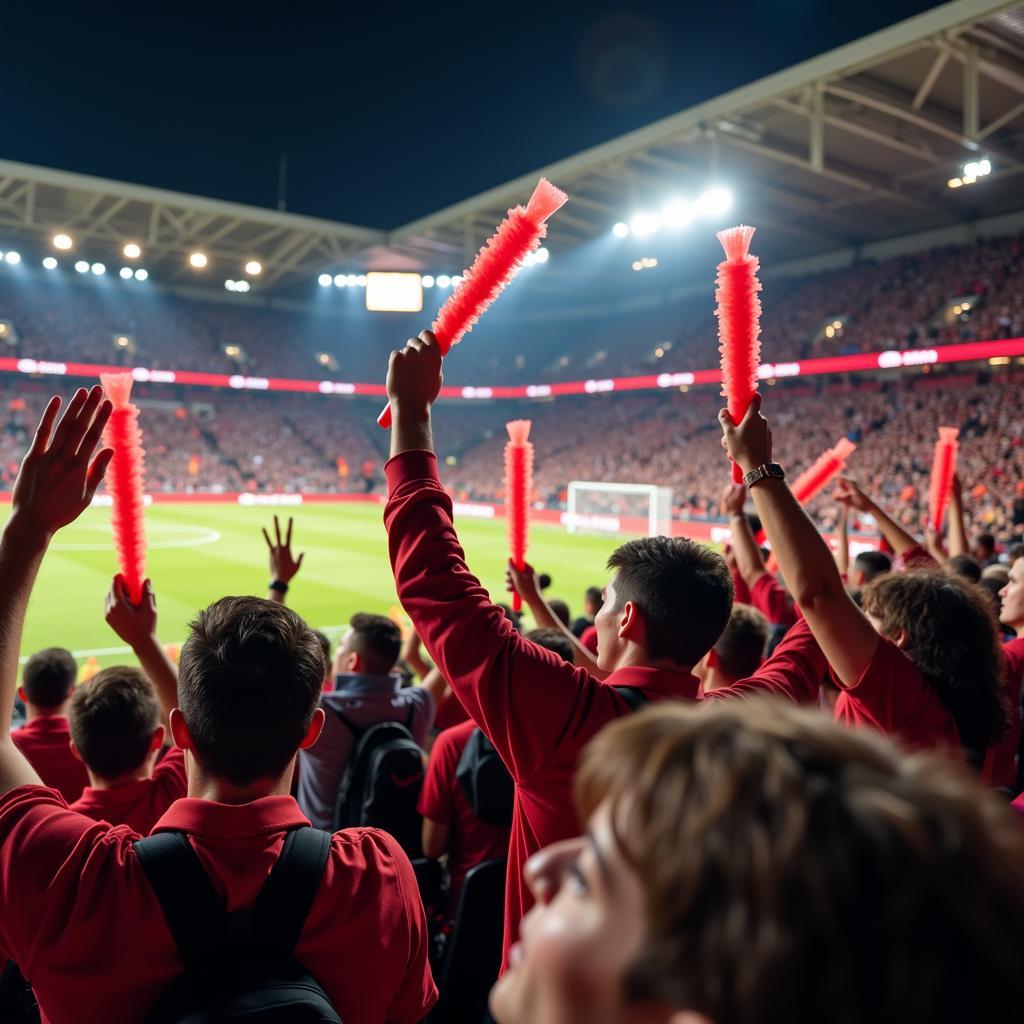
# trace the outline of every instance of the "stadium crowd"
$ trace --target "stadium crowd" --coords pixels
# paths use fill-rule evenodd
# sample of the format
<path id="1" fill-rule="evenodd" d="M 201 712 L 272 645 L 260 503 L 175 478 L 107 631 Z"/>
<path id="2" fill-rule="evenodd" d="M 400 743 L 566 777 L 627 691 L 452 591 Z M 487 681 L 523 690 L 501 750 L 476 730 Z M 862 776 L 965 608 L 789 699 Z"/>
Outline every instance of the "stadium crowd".
<path id="1" fill-rule="evenodd" d="M 98 287 L 95 281 L 68 283 L 55 276 L 0 273 L 0 320 L 11 325 L 4 337 L 7 354 L 43 360 L 86 362 L 307 379 L 378 381 L 381 365 L 393 344 L 394 322 L 376 323 L 363 316 L 296 313 L 247 301 L 222 305 L 160 293 L 136 283 Z M 1024 264 L 1021 234 L 979 240 L 803 276 L 765 278 L 763 299 L 766 322 L 773 324 L 765 355 L 775 362 L 839 353 L 895 349 L 1024 335 Z M 716 326 L 707 293 L 667 307 L 578 321 L 537 321 L 526 333 L 498 318 L 489 328 L 502 344 L 465 345 L 446 372 L 450 385 L 520 383 L 712 368 L 717 362 Z M 426 291 L 425 304 L 442 297 L 442 293 Z"/>
<path id="2" fill-rule="evenodd" d="M 508 587 L 522 598 L 536 629 L 488 597 L 465 563 L 430 429 L 458 408 L 435 406 L 441 354 L 426 333 L 392 356 L 387 381 L 394 413 L 384 518 L 395 585 L 411 626 L 359 612 L 335 648 L 288 608 L 288 594 L 304 580 L 289 521 L 265 529 L 270 581 L 265 597 L 224 597 L 196 614 L 177 664 L 160 641 L 156 591 L 148 580 L 137 597 L 121 575 L 113 580 L 103 614 L 138 660 L 77 684 L 75 659 L 59 646 L 37 652 L 17 671 L 25 611 L 51 539 L 90 505 L 113 456 L 99 441 L 111 408 L 98 387 L 47 403 L 36 428 L 30 400 L 10 398 L 3 457 L 15 464 L 10 515 L 0 545 L 0 956 L 0 1013 L 5 1021 L 283 1021 L 663 1024 L 989 1020 L 1016 1004 L 1024 942 L 1024 764 L 1021 760 L 1024 635 L 1024 550 L 976 537 L 969 508 L 1003 510 L 1018 489 L 1020 414 L 1011 378 L 947 389 L 786 397 L 771 388 L 737 424 L 711 400 L 621 399 L 599 420 L 537 416 L 537 445 L 599 459 L 596 437 L 636 428 L 635 472 L 665 474 L 727 520 L 733 536 L 724 556 L 685 538 L 650 537 L 621 544 L 573 622 L 567 602 L 548 599 L 534 567 L 508 565 Z M 161 407 L 158 446 L 186 440 L 260 485 L 315 476 L 339 434 L 306 419 L 304 406 L 234 396 L 236 412 Z M 834 555 L 792 495 L 784 473 L 836 432 L 854 437 L 868 454 L 818 510 L 845 526 L 870 515 L 885 549 Z M 964 439 L 944 537 L 918 533 L 918 501 L 935 424 L 956 419 Z M 752 504 L 780 567 L 773 575 L 753 534 Z M 746 484 L 724 486 L 725 448 L 746 475 Z M 571 462 L 617 476 L 624 462 Z M 902 437 L 896 456 L 870 441 Z"/>

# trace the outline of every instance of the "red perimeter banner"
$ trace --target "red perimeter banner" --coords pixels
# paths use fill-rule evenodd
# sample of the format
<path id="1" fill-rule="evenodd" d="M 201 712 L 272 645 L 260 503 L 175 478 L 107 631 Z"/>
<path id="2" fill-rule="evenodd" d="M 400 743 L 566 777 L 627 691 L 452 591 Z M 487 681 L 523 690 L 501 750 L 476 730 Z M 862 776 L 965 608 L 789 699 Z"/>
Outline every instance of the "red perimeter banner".
<path id="1" fill-rule="evenodd" d="M 908 369 L 934 365 L 1024 356 L 1024 337 L 1004 340 L 973 342 L 900 351 L 892 350 L 777 363 L 763 363 L 758 373 L 762 381 L 829 374 Z M 564 395 L 597 394 L 621 391 L 659 390 L 702 385 L 717 385 L 721 379 L 720 368 L 702 370 L 531 385 L 442 387 L 442 398 L 473 400 L 540 398 Z M 254 391 L 314 393 L 327 395 L 383 397 L 387 393 L 383 384 L 234 375 L 133 367 L 133 378 L 140 383 L 172 384 Z M 36 376 L 63 376 L 95 379 L 101 372 L 122 371 L 126 368 L 106 365 L 25 358 L 4 357 L 0 359 L 0 373 L 18 373 Z"/>

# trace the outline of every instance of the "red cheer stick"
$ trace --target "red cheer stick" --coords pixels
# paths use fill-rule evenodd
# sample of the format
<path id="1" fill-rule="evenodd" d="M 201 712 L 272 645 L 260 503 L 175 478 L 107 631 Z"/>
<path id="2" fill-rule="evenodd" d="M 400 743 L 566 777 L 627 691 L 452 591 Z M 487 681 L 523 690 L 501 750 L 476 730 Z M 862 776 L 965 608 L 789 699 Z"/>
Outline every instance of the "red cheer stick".
<path id="1" fill-rule="evenodd" d="M 463 280 L 442 306 L 432 326 L 443 357 L 473 328 L 481 316 L 519 272 L 527 255 L 538 249 L 547 232 L 546 220 L 568 200 L 567 194 L 541 177 L 526 207 L 518 205 L 508 211 L 508 215 L 480 250 L 471 267 L 464 271 Z M 381 427 L 388 428 L 391 424 L 390 403 L 376 420 Z"/>
<path id="2" fill-rule="evenodd" d="M 510 557 L 516 569 L 521 570 L 525 568 L 528 543 L 529 515 L 529 505 L 533 487 L 534 446 L 528 439 L 532 423 L 528 420 L 515 420 L 507 423 L 506 428 L 510 439 L 504 449 L 506 509 Z M 517 590 L 513 595 L 513 610 L 517 612 L 522 609 L 522 599 Z"/>
<path id="3" fill-rule="evenodd" d="M 726 398 L 729 414 L 736 424 L 742 420 L 757 390 L 760 355 L 760 325 L 761 305 L 758 295 L 762 287 L 757 277 L 759 259 L 749 254 L 749 247 L 756 228 L 741 225 L 716 233 L 727 258 L 717 266 L 716 291 L 718 329 L 723 387 L 722 396 Z M 732 471 L 734 483 L 743 483 L 743 474 L 739 466 L 733 462 Z"/>
<path id="4" fill-rule="evenodd" d="M 147 547 L 144 519 L 144 453 L 141 430 L 138 423 L 139 408 L 129 402 L 133 381 L 131 372 L 101 374 L 100 379 L 105 395 L 112 403 L 113 409 L 104 432 L 103 443 L 114 451 L 106 476 L 106 487 L 112 498 L 112 519 L 113 541 L 129 598 L 134 605 L 141 602 L 145 576 Z"/>
<path id="5" fill-rule="evenodd" d="M 846 461 L 856 449 L 856 445 L 845 437 L 840 439 L 834 447 L 826 451 L 806 470 L 794 481 L 791 488 L 794 496 L 803 507 L 819 493 L 840 473 L 844 470 Z M 762 528 L 756 535 L 755 541 L 759 546 L 764 542 L 766 534 Z"/>
<path id="6" fill-rule="evenodd" d="M 930 482 L 929 507 L 929 522 L 937 533 L 941 530 L 950 495 L 957 462 L 959 428 L 939 426 L 939 438 L 935 445 Z"/>

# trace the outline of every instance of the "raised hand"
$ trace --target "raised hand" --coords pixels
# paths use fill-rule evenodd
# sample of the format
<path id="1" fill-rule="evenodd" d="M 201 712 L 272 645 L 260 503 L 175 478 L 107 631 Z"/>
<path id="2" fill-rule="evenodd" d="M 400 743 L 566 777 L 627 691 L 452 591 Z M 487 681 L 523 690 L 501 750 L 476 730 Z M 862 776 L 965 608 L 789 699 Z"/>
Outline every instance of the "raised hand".
<path id="1" fill-rule="evenodd" d="M 423 331 L 415 338 L 409 339 L 404 348 L 391 354 L 387 377 L 387 392 L 395 412 L 410 415 L 418 419 L 426 419 L 431 405 L 437 397 L 442 383 L 442 357 L 440 348 L 432 331 Z"/>
<path id="2" fill-rule="evenodd" d="M 157 637 L 157 610 L 155 593 L 149 579 L 145 580 L 141 601 L 137 606 L 131 602 L 123 576 L 119 573 L 114 579 L 106 597 L 104 613 L 106 622 L 122 640 L 134 650 Z"/>
<path id="3" fill-rule="evenodd" d="M 720 504 L 722 514 L 729 516 L 743 514 L 747 496 L 747 487 L 743 484 L 733 484 L 729 483 L 723 492 Z"/>
<path id="4" fill-rule="evenodd" d="M 755 394 L 745 415 L 740 423 L 735 423 L 727 409 L 722 409 L 718 417 L 723 430 L 723 443 L 731 459 L 741 467 L 745 473 L 772 462 L 772 434 L 767 421 L 760 411 L 761 405 L 761 395 Z"/>
<path id="5" fill-rule="evenodd" d="M 291 547 L 293 520 L 289 516 L 285 535 L 283 541 L 278 518 L 275 514 L 273 521 L 274 535 L 273 541 L 266 529 L 261 529 L 269 550 L 269 567 L 272 580 L 287 583 L 296 575 L 301 567 L 304 557 L 304 552 L 300 553 L 297 559 L 293 557 Z"/>
<path id="6" fill-rule="evenodd" d="M 13 489 L 11 523 L 48 541 L 56 531 L 76 520 L 90 504 L 113 455 L 112 449 L 103 449 L 93 457 L 112 408 L 98 384 L 88 391 L 79 388 L 55 427 L 62 400 L 56 396 L 50 400 L 43 414 L 30 447 L 23 461 Z"/>
<path id="7" fill-rule="evenodd" d="M 535 603 L 541 599 L 541 592 L 537 575 L 532 566 L 527 563 L 522 570 L 516 568 L 510 559 L 506 568 L 506 589 L 511 593 L 517 593 L 528 607 L 532 608 Z"/>
<path id="8" fill-rule="evenodd" d="M 872 510 L 873 503 L 861 488 L 857 481 L 849 477 L 840 477 L 837 482 L 837 488 L 834 496 L 836 501 L 847 508 L 852 508 L 861 512 L 868 512 Z"/>

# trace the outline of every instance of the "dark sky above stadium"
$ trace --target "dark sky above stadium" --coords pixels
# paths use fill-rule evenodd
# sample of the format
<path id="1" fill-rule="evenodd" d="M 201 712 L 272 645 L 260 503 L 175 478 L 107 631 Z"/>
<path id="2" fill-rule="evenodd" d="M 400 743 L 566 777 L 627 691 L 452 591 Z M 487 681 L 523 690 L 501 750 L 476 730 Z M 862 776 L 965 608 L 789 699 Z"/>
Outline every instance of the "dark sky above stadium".
<path id="1" fill-rule="evenodd" d="M 280 154 L 289 153 L 288 210 L 384 228 L 394 227 L 545 164 L 930 8 L 932 3 L 901 0 L 847 4 L 832 0 L 760 0 L 756 2 L 469 4 L 398 1 L 381 3 L 140 5 L 118 7 L 6 4 L 0 29 L 0 157 L 257 205 L 276 205 Z"/>

